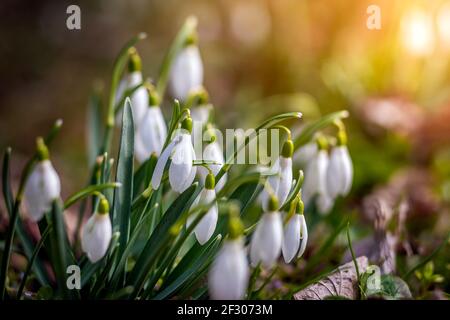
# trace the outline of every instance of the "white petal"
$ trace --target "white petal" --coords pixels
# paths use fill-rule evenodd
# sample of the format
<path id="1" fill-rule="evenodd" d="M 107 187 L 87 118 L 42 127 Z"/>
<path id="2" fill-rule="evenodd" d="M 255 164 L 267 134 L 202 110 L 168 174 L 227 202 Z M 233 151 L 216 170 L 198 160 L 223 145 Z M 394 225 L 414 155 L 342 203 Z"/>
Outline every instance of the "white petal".
<path id="1" fill-rule="evenodd" d="M 94 213 L 90 218 L 86 224 L 83 229 L 82 236 L 82 248 L 92 263 L 99 261 L 106 253 L 110 243 L 112 235 L 112 228 L 110 219 L 108 214 L 102 214 Z"/>
<path id="2" fill-rule="evenodd" d="M 270 268 L 275 264 L 281 252 L 283 231 L 281 215 L 277 212 L 270 212 L 268 213 L 264 213 L 257 226 L 251 241 L 251 260 L 252 265 L 257 265 L 260 261 L 266 267 Z"/>
<path id="3" fill-rule="evenodd" d="M 335 198 L 342 192 L 343 188 L 343 178 L 342 165 L 340 153 L 338 148 L 333 148 L 330 155 L 330 160 L 328 165 L 326 178 L 327 180 L 326 187 L 327 185 L 327 191 L 330 197 Z"/>
<path id="4" fill-rule="evenodd" d="M 284 229 L 284 233 L 282 249 L 283 256 L 286 263 L 290 263 L 297 254 L 299 250 L 300 244 L 301 221 L 300 214 L 294 214 L 289 220 Z"/>
<path id="5" fill-rule="evenodd" d="M 301 234 L 300 248 L 298 252 L 298 256 L 297 257 L 299 258 L 304 254 L 306 247 L 308 239 L 308 233 L 307 226 L 304 215 L 300 215 Z"/>
<path id="6" fill-rule="evenodd" d="M 209 240 L 213 234 L 215 230 L 218 218 L 218 210 L 217 203 L 214 203 L 205 215 L 200 221 L 195 228 L 195 234 L 198 241 L 201 245 L 205 244 Z M 201 193 L 200 203 L 207 204 L 215 201 L 216 195 L 214 190 L 203 189 Z"/>
<path id="7" fill-rule="evenodd" d="M 194 45 L 190 45 L 181 50 L 181 51 L 176 58 L 172 66 L 170 74 L 170 83 L 171 91 L 174 97 L 182 101 L 186 100 L 190 91 L 199 88 L 203 82 L 203 67 L 198 47 Z"/>
<path id="8" fill-rule="evenodd" d="M 281 156 L 280 159 L 280 171 L 278 187 L 277 191 L 277 195 L 280 207 L 283 205 L 287 198 L 292 187 L 292 158 L 285 158 Z"/>
<path id="9" fill-rule="evenodd" d="M 318 143 L 312 142 L 311 142 L 296 150 L 293 156 L 293 161 L 301 167 L 306 167 L 309 162 L 314 158 L 318 151 L 317 144 Z"/>
<path id="10" fill-rule="evenodd" d="M 305 179 L 302 188 L 302 197 L 305 204 L 307 207 L 310 203 L 310 202 L 314 196 L 322 194 L 326 192 L 326 173 L 328 165 L 328 153 L 324 150 L 320 150 L 307 166 L 305 173 Z"/>
<path id="11" fill-rule="evenodd" d="M 133 117 L 134 123 L 139 123 L 144 115 L 145 111 L 147 110 L 149 101 L 148 92 L 146 88 L 141 87 L 135 91 L 131 96 L 131 102 L 133 113 Z M 142 83 L 142 75 L 140 71 L 136 71 L 129 74 L 128 81 L 128 90 Z"/>
<path id="12" fill-rule="evenodd" d="M 162 114 L 160 108 L 156 106 L 152 106 L 147 109 L 142 119 L 137 127 L 137 140 L 139 140 L 146 154 L 145 160 L 153 153 L 159 156 L 167 136 L 167 130 L 165 122 Z"/>
<path id="13" fill-rule="evenodd" d="M 190 134 L 182 134 L 180 143 L 175 146 L 172 153 L 171 159 L 172 161 L 169 168 L 169 181 L 171 186 L 173 190 L 180 193 L 190 186 L 195 178 L 196 168 L 193 164 L 193 162 L 195 159 L 195 153 L 191 141 Z"/>
<path id="14" fill-rule="evenodd" d="M 350 155 L 346 146 L 340 146 L 342 147 L 338 147 L 343 151 L 341 151 L 342 155 L 341 154 L 342 159 L 343 183 L 343 189 L 341 195 L 345 196 L 346 195 L 348 194 L 351 188 L 353 179 L 353 166 L 352 161 Z"/>
<path id="15" fill-rule="evenodd" d="M 239 300 L 244 298 L 247 289 L 249 276 L 249 269 L 245 251 L 241 239 L 227 240 L 215 258 L 213 265 L 209 273 L 208 280 L 209 293 L 211 298 L 217 300 Z"/>
<path id="16" fill-rule="evenodd" d="M 50 210 L 52 201 L 60 196 L 60 181 L 58 175 L 49 160 L 45 160 L 36 164 L 29 178 L 25 187 L 25 198 L 27 202 L 28 213 L 32 221 L 39 221 L 45 213 Z"/>
<path id="17" fill-rule="evenodd" d="M 169 144 L 164 150 L 158 160 L 153 173 L 151 183 L 153 189 L 155 190 L 159 188 L 164 171 L 167 162 L 175 146 L 181 142 L 181 136 L 176 136 Z"/>
<path id="18" fill-rule="evenodd" d="M 273 193 L 277 194 L 278 186 L 280 181 L 279 176 L 280 178 L 280 158 L 278 158 L 268 172 L 270 175 L 267 179 L 267 181 L 268 187 L 272 188 L 270 193 L 267 189 L 267 185 L 265 187 L 261 193 L 260 197 L 260 201 L 263 209 L 263 211 L 268 211 L 268 201 L 270 197 L 271 192 L 273 192 Z"/>
<path id="19" fill-rule="evenodd" d="M 316 201 L 318 212 L 324 215 L 328 213 L 332 208 L 334 204 L 334 200 L 329 196 L 326 194 L 320 194 L 316 199 Z"/>
<path id="20" fill-rule="evenodd" d="M 191 109 L 191 118 L 195 121 L 199 122 L 203 125 L 207 123 L 209 118 L 210 110 L 211 112 L 212 106 L 210 105 L 200 105 L 202 106 L 195 107 Z"/>

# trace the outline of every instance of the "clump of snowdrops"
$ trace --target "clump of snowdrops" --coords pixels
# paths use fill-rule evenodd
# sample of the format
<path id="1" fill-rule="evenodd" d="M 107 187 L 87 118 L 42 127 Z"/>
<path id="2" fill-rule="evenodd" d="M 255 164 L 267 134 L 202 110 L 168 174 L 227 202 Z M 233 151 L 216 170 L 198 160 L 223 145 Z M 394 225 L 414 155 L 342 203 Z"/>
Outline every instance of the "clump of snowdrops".
<path id="1" fill-rule="evenodd" d="M 156 81 L 146 80 L 142 74 L 142 62 L 135 45 L 146 36 L 142 33 L 129 41 L 120 52 L 114 65 L 107 107 L 103 108 L 97 95 L 92 97 L 89 112 L 89 149 L 92 168 L 87 186 L 64 201 L 60 197 L 61 186 L 58 174 L 51 162 L 50 146 L 63 124 L 59 119 L 45 138 L 37 138 L 36 151 L 25 167 L 17 191 L 11 190 L 9 176 L 11 149 L 5 151 L 3 165 L 3 193 L 10 220 L 0 269 L 0 290 L 2 299 L 46 298 L 55 299 L 152 299 L 181 298 L 242 299 L 254 297 L 256 279 L 261 269 L 271 270 L 280 262 L 291 263 L 301 258 L 306 249 L 308 236 L 307 223 L 308 208 L 315 206 L 325 215 L 332 207 L 335 199 L 348 193 L 352 183 L 352 164 L 346 145 L 346 132 L 342 119 L 347 116 L 346 110 L 330 114 L 313 122 L 303 121 L 300 111 L 274 115 L 256 128 L 257 136 L 261 129 L 284 131 L 278 158 L 268 167 L 234 164 L 237 152 L 247 146 L 251 140 L 248 136 L 234 154 L 225 159 L 224 151 L 214 135 L 213 107 L 205 90 L 203 80 L 203 66 L 196 33 L 196 19 L 191 17 L 187 19 L 167 53 Z M 9 265 L 13 244 L 16 240 L 21 251 L 28 261 L 26 270 L 13 282 Z M 194 151 L 192 132 L 194 122 L 199 123 L 204 131 L 210 131 L 210 138 L 199 155 Z M 63 216 L 74 204 L 78 204 L 78 217 L 74 235 L 68 233 Z M 22 217 L 37 224 L 42 237 L 36 244 L 24 228 Z M 246 226 L 248 207 L 260 207 L 260 219 L 255 223 Z M 120 129 L 119 151 L 115 161 L 110 155 L 116 127 Z M 284 122 L 301 126 L 300 133 L 294 137 Z M 171 110 L 171 117 L 167 122 L 161 109 Z M 73 266 L 79 267 L 79 279 L 72 277 Z M 102 109 L 106 109 L 106 121 L 101 121 Z M 294 164 L 304 169 L 294 172 Z M 326 128 L 335 134 L 324 134 Z"/>

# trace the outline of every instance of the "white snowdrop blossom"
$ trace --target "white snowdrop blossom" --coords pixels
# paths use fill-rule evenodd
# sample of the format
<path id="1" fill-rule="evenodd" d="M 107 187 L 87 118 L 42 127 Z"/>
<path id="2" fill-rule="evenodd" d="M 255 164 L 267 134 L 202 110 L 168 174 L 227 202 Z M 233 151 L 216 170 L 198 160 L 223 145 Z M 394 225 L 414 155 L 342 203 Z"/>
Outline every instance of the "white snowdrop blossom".
<path id="1" fill-rule="evenodd" d="M 158 160 L 152 177 L 151 184 L 154 190 L 158 189 L 160 185 L 165 166 L 169 158 L 172 159 L 169 168 L 169 182 L 173 190 L 179 193 L 181 193 L 191 186 L 195 178 L 197 170 L 193 163 L 196 159 L 195 152 L 191 142 L 192 119 L 189 117 L 183 120 L 181 132 L 175 135 L 175 136 L 171 142 L 164 150 Z"/>
<path id="2" fill-rule="evenodd" d="M 35 222 L 39 221 L 51 208 L 52 201 L 60 197 L 61 186 L 59 177 L 52 164 L 49 159 L 48 151 L 42 139 L 40 137 L 37 142 L 38 146 L 39 161 L 36 165 L 30 175 L 25 186 L 24 194 L 30 219 Z"/>
<path id="3" fill-rule="evenodd" d="M 222 150 L 218 141 L 214 140 L 214 141 L 206 145 L 205 150 L 204 148 L 202 160 L 207 161 L 211 161 L 218 164 L 208 164 L 210 169 L 215 176 L 218 174 L 222 166 L 225 162 Z M 227 180 L 227 174 L 224 174 L 221 178 L 216 184 L 215 189 L 218 193 L 222 189 L 225 184 Z M 204 180 L 208 174 L 208 170 L 203 167 L 199 167 L 199 174 L 202 180 Z"/>
<path id="4" fill-rule="evenodd" d="M 216 256 L 208 276 L 208 286 L 211 299 L 220 300 L 237 300 L 244 299 L 247 289 L 250 274 L 246 250 L 244 246 L 244 239 L 242 235 L 244 230 L 243 225 L 239 217 L 239 210 L 235 208 L 230 210 L 230 214 L 228 222 L 228 237 Z"/>
<path id="5" fill-rule="evenodd" d="M 329 165 L 328 165 L 326 178 L 327 184 L 327 190 L 330 197 L 335 198 L 340 195 L 343 196 L 347 195 L 350 190 L 352 184 L 353 176 L 353 167 L 351 159 L 346 145 L 338 145 L 331 150 L 330 157 Z"/>
<path id="6" fill-rule="evenodd" d="M 231 239 L 226 241 L 218 253 L 210 270 L 208 280 L 209 291 L 211 299 L 218 300 L 240 300 L 244 298 L 247 289 L 249 276 L 249 268 L 242 237 L 235 239 Z"/>
<path id="7" fill-rule="evenodd" d="M 94 263 L 104 257 L 108 249 L 112 236 L 112 227 L 109 215 L 109 206 L 106 198 L 102 198 L 99 203 L 98 210 L 91 216 L 83 227 L 81 243 L 83 252 L 85 252 L 89 260 Z"/>
<path id="8" fill-rule="evenodd" d="M 120 100 L 127 90 L 129 90 L 135 87 L 143 82 L 141 60 L 135 48 L 130 48 L 130 54 L 128 68 L 129 73 L 124 76 L 120 82 L 116 92 L 115 98 L 116 104 L 120 102 Z M 147 89 L 143 86 L 141 86 L 132 93 L 130 97 L 132 106 L 133 116 L 134 123 L 139 124 L 143 117 L 147 109 L 149 98 Z M 121 123 L 122 113 L 119 113 L 116 118 L 116 123 Z"/>
<path id="9" fill-rule="evenodd" d="M 283 145 L 282 154 L 276 161 L 272 168 L 271 168 L 270 172 L 275 174 L 268 177 L 267 182 L 270 186 L 271 190 L 264 189 L 261 196 L 262 206 L 264 211 L 268 211 L 268 205 L 270 196 L 269 193 L 272 192 L 276 195 L 279 202 L 280 206 L 284 203 L 288 196 L 292 186 L 293 179 L 292 168 L 292 164 L 293 144 L 291 140 L 287 140 Z"/>
<path id="10" fill-rule="evenodd" d="M 296 257 L 301 257 L 305 250 L 307 242 L 307 228 L 305 218 L 303 214 L 303 203 L 299 202 L 299 213 L 294 213 L 289 219 L 287 223 L 284 228 L 284 234 L 283 238 L 282 251 L 284 259 L 286 263 L 290 263 Z"/>
<path id="11" fill-rule="evenodd" d="M 208 174 L 205 180 L 205 187 L 200 193 L 192 205 L 191 208 L 201 204 L 205 205 L 209 204 L 213 202 L 213 204 L 195 227 L 194 232 L 197 240 L 202 246 L 210 239 L 214 232 L 217 224 L 218 216 L 218 208 L 216 199 L 215 184 L 215 179 L 213 174 Z M 187 223 L 187 228 L 196 219 L 197 215 L 193 215 L 188 218 Z"/>
<path id="12" fill-rule="evenodd" d="M 210 104 L 203 104 L 191 109 L 191 116 L 193 120 L 194 121 L 200 123 L 202 126 L 207 124 L 209 119 L 210 113 L 212 109 L 212 105 Z"/>
<path id="13" fill-rule="evenodd" d="M 316 203 L 321 213 L 327 213 L 331 209 L 334 200 L 327 194 L 326 176 L 329 160 L 328 154 L 323 145 L 319 146 L 319 150 L 315 156 L 311 159 L 306 168 L 305 174 L 305 178 L 302 189 L 303 200 L 306 206 L 310 205 L 314 197 L 316 197 Z M 319 142 L 320 145 L 323 142 Z"/>
<path id="14" fill-rule="evenodd" d="M 253 234 L 250 245 L 250 257 L 252 266 L 257 266 L 260 261 L 264 267 L 271 268 L 276 263 L 281 251 L 283 235 L 282 215 L 277 211 L 278 205 L 278 201 L 271 201 L 276 197 L 272 197 L 269 204 L 269 211 L 264 213 L 259 221 Z"/>
<path id="15" fill-rule="evenodd" d="M 311 160 L 317 153 L 318 149 L 317 147 L 317 143 L 313 142 L 311 142 L 302 146 L 296 150 L 293 156 L 293 159 L 296 164 L 303 168 L 307 166 L 307 165 Z"/>
<path id="16" fill-rule="evenodd" d="M 173 63 L 170 73 L 170 88 L 174 97 L 182 101 L 186 101 L 191 91 L 195 90 L 201 87 L 203 82 L 203 66 L 200 54 L 199 49 L 195 43 L 188 43 L 178 54 Z"/>
<path id="17" fill-rule="evenodd" d="M 157 156 L 159 156 L 161 152 L 167 137 L 167 129 L 162 112 L 159 106 L 159 99 L 156 92 L 151 86 L 149 89 L 149 106 L 145 112 L 141 120 L 137 125 L 135 137 L 135 153 L 139 162 L 143 162 L 153 153 Z"/>

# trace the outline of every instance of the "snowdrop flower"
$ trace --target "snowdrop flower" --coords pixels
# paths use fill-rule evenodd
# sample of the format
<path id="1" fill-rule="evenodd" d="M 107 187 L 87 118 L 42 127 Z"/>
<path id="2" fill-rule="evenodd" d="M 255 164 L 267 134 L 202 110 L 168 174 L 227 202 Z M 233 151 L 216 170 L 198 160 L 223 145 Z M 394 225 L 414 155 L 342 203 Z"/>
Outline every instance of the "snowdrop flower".
<path id="1" fill-rule="evenodd" d="M 308 236 L 306 223 L 303 212 L 304 210 L 304 203 L 300 200 L 294 205 L 299 213 L 293 211 L 284 228 L 284 234 L 282 248 L 282 252 L 284 259 L 286 263 L 290 263 L 296 256 L 299 258 L 302 256 L 306 248 L 307 240 Z"/>
<path id="2" fill-rule="evenodd" d="M 246 293 L 249 277 L 249 268 L 242 236 L 243 232 L 243 227 L 238 215 L 231 215 L 229 222 L 229 237 L 225 240 L 224 244 L 218 253 L 214 261 L 208 276 L 208 286 L 211 299 L 218 300 L 239 300 L 244 298 Z"/>
<path id="3" fill-rule="evenodd" d="M 215 230 L 218 218 L 218 208 L 216 200 L 215 184 L 215 180 L 214 175 L 210 173 L 206 176 L 205 183 L 205 188 L 201 191 L 199 195 L 194 202 L 191 208 L 197 206 L 198 204 L 202 204 L 206 205 L 214 201 L 213 205 L 209 209 L 196 226 L 194 230 L 195 235 L 198 241 L 201 245 L 205 244 L 211 237 Z M 187 225 L 188 226 L 196 219 L 197 215 L 193 215 L 188 218 Z"/>
<path id="4" fill-rule="evenodd" d="M 174 97 L 182 101 L 186 101 L 191 91 L 200 88 L 203 82 L 203 66 L 199 50 L 197 43 L 196 36 L 192 35 L 187 41 L 184 48 L 179 52 L 172 65 L 170 73 L 170 85 L 171 91 Z"/>
<path id="5" fill-rule="evenodd" d="M 311 160 L 317 153 L 318 149 L 317 147 L 317 143 L 313 142 L 311 142 L 304 145 L 295 151 L 294 156 L 293 154 L 293 159 L 295 163 L 302 167 L 302 168 L 307 166 L 307 165 Z"/>
<path id="6" fill-rule="evenodd" d="M 252 237 L 250 247 L 250 257 L 252 266 L 256 266 L 261 262 L 263 266 L 270 268 L 275 264 L 281 252 L 283 234 L 283 230 L 281 214 L 277 211 L 279 207 L 278 201 L 276 197 L 272 196 L 269 201 L 269 211 L 264 213 L 257 225 Z"/>
<path id="7" fill-rule="evenodd" d="M 198 106 L 191 109 L 191 116 L 194 121 L 198 122 L 203 125 L 206 125 L 208 122 L 210 117 L 210 113 L 213 108 L 214 107 L 210 104 L 202 104 Z"/>
<path id="8" fill-rule="evenodd" d="M 161 152 L 167 136 L 167 131 L 166 124 L 159 105 L 160 101 L 158 95 L 152 86 L 148 88 L 149 101 L 148 106 L 141 120 L 137 125 L 135 137 L 135 153 L 139 162 L 143 162 L 154 152 L 158 157 Z"/>
<path id="9" fill-rule="evenodd" d="M 347 195 L 350 190 L 352 184 L 353 174 L 353 168 L 352 163 L 346 144 L 346 135 L 344 130 L 340 130 L 338 137 L 338 145 L 331 150 L 330 159 L 327 171 L 326 179 L 327 183 L 327 190 L 330 197 L 335 198 L 340 195 L 343 196 Z"/>
<path id="10" fill-rule="evenodd" d="M 131 48 L 129 52 L 128 74 L 121 80 L 117 89 L 115 98 L 117 103 L 119 103 L 121 98 L 126 91 L 131 89 L 143 82 L 142 71 L 142 65 L 141 60 L 135 48 Z M 149 99 L 148 90 L 142 86 L 134 91 L 130 98 L 133 112 L 133 117 L 134 123 L 138 124 L 142 119 L 147 109 Z M 121 123 L 122 118 L 121 114 L 117 114 L 116 123 Z"/>
<path id="11" fill-rule="evenodd" d="M 277 196 L 280 206 L 284 203 L 288 196 L 292 186 L 292 158 L 294 146 L 292 140 L 288 139 L 284 144 L 282 149 L 282 153 L 275 163 L 270 171 L 275 174 L 268 177 L 267 181 L 273 193 Z M 261 198 L 262 202 L 263 210 L 266 211 L 268 210 L 269 198 L 270 196 L 267 190 L 263 190 Z"/>
<path id="12" fill-rule="evenodd" d="M 81 243 L 83 252 L 85 252 L 90 261 L 94 263 L 100 260 L 106 253 L 110 243 L 112 235 L 112 230 L 111 221 L 109 215 L 109 205 L 106 198 L 102 197 L 99 202 L 98 209 L 88 220 L 83 229 Z"/>
<path id="13" fill-rule="evenodd" d="M 32 221 L 36 222 L 40 220 L 46 212 L 50 210 L 52 201 L 60 197 L 60 180 L 58 175 L 51 163 L 49 159 L 49 152 L 42 138 L 37 138 L 37 146 L 38 162 L 31 173 L 26 183 L 24 192 L 29 216 Z"/>
<path id="14" fill-rule="evenodd" d="M 210 132 L 210 142 L 206 146 L 203 152 L 202 160 L 207 161 L 211 161 L 218 164 L 208 164 L 209 168 L 215 177 L 219 172 L 222 166 L 225 162 L 222 150 L 220 145 L 215 135 L 211 129 Z M 216 184 L 215 190 L 218 192 L 222 189 L 225 184 L 227 180 L 227 174 L 224 174 L 220 180 Z M 208 174 L 208 170 L 203 167 L 199 167 L 199 174 L 203 181 Z"/>
<path id="15" fill-rule="evenodd" d="M 182 130 L 177 134 L 175 136 L 171 142 L 164 150 L 158 160 L 152 177 L 151 184 L 154 190 L 158 189 L 160 185 L 165 166 L 169 158 L 171 159 L 171 163 L 169 167 L 169 181 L 172 188 L 176 192 L 181 193 L 191 186 L 195 178 L 196 172 L 196 167 L 192 164 L 196 159 L 195 152 L 191 142 L 192 120 L 189 115 L 182 121 Z"/>
<path id="16" fill-rule="evenodd" d="M 321 137 L 317 139 L 318 151 L 308 164 L 305 173 L 305 178 L 302 189 L 303 198 L 306 206 L 309 206 L 314 197 L 316 197 L 316 204 L 320 213 L 327 213 L 331 208 L 333 204 L 333 198 L 330 197 L 327 192 L 326 181 L 326 174 L 329 160 L 327 150 L 327 143 L 325 138 Z"/>

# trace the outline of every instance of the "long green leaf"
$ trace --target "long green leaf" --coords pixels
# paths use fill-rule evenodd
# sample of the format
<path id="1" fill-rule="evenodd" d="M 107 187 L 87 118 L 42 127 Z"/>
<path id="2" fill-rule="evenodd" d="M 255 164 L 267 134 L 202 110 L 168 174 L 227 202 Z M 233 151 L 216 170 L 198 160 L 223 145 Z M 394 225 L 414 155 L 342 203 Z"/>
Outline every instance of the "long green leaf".
<path id="1" fill-rule="evenodd" d="M 129 283 L 134 286 L 135 290 L 132 296 L 136 298 L 144 284 L 144 283 L 148 276 L 152 266 L 155 262 L 158 255 L 169 243 L 173 235 L 170 231 L 171 227 L 175 225 L 184 212 L 188 210 L 193 201 L 197 191 L 198 183 L 195 183 L 184 191 L 170 206 L 165 213 L 162 219 L 156 227 L 141 254 L 136 262 L 135 267 L 133 268 Z"/>
<path id="2" fill-rule="evenodd" d="M 88 143 L 88 161 L 89 167 L 93 166 L 95 162 L 101 147 L 102 129 L 101 99 L 100 95 L 96 92 L 92 93 L 88 104 L 87 121 Z"/>
<path id="3" fill-rule="evenodd" d="M 92 185 L 85 188 L 77 192 L 69 197 L 64 203 L 64 209 L 68 208 L 81 199 L 97 193 L 106 189 L 111 188 L 117 188 L 121 186 L 121 184 L 119 183 L 103 183 L 105 184 Z"/>
<path id="4" fill-rule="evenodd" d="M 307 124 L 298 137 L 294 138 L 294 148 L 297 149 L 311 140 L 316 132 L 325 128 L 332 124 L 336 121 L 345 118 L 349 117 L 349 113 L 346 109 L 341 111 L 335 112 L 327 115 L 314 122 Z"/>
<path id="5" fill-rule="evenodd" d="M 125 106 L 123 114 L 122 129 L 116 176 L 116 181 L 122 184 L 120 189 L 115 189 L 114 195 L 113 222 L 114 229 L 120 231 L 119 248 L 119 255 L 120 257 L 125 249 L 129 236 L 130 220 L 133 184 L 133 172 L 134 150 L 134 125 L 130 99 L 126 99 Z"/>

